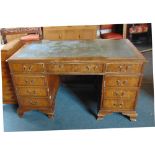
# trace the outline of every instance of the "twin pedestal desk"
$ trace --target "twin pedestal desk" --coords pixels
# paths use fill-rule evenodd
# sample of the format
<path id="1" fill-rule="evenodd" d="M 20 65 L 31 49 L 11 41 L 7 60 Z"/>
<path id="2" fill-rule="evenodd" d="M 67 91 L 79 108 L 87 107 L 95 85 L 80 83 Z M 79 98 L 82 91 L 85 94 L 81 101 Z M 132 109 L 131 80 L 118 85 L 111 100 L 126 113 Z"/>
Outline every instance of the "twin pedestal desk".
<path id="1" fill-rule="evenodd" d="M 136 49 L 130 41 L 126 39 L 118 40 L 107 40 L 98 39 L 94 40 L 62 41 L 52 41 L 44 40 L 27 44 L 20 49 L 12 56 L 8 60 L 10 70 L 14 86 L 18 101 L 19 107 L 17 111 L 19 116 L 22 117 L 25 112 L 31 110 L 38 110 L 48 115 L 49 118 L 54 116 L 55 99 L 59 85 L 59 75 L 98 75 L 102 76 L 102 87 L 100 103 L 100 107 L 96 118 L 101 119 L 107 114 L 114 112 L 119 112 L 124 115 L 129 116 L 130 120 L 135 121 L 137 116 L 136 109 L 136 104 L 142 79 L 143 69 L 144 64 L 146 61 L 142 54 Z"/>

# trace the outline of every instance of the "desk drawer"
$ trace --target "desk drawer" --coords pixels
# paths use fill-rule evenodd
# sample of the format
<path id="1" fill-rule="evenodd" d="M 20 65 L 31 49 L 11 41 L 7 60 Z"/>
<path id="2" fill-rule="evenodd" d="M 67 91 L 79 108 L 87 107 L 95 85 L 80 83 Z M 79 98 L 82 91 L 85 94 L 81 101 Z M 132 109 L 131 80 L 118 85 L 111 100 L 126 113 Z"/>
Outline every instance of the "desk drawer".
<path id="1" fill-rule="evenodd" d="M 48 95 L 48 89 L 43 87 L 17 87 L 16 92 L 17 90 L 18 95 L 23 96 L 34 96 L 43 97 L 47 97 Z"/>
<path id="2" fill-rule="evenodd" d="M 14 72 L 30 73 L 35 73 L 44 72 L 44 64 L 40 63 L 36 64 L 38 63 L 34 64 L 30 64 L 20 63 L 22 64 L 18 63 L 20 64 L 14 63 L 12 64 L 11 65 L 11 71 Z"/>
<path id="3" fill-rule="evenodd" d="M 26 97 L 19 97 L 19 104 L 22 106 L 39 107 L 46 107 L 50 105 L 49 99 L 47 98 L 40 98 L 28 97 L 30 98 Z"/>
<path id="4" fill-rule="evenodd" d="M 131 99 L 135 98 L 137 93 L 137 89 L 135 88 L 110 88 L 106 87 L 104 91 L 104 98 L 126 98 Z"/>
<path id="5" fill-rule="evenodd" d="M 140 77 L 136 76 L 110 76 L 106 75 L 105 77 L 104 86 L 114 87 L 118 86 L 116 87 L 128 87 L 126 86 L 134 87 L 138 87 L 139 85 Z"/>
<path id="6" fill-rule="evenodd" d="M 47 82 L 46 77 L 42 76 L 26 76 L 18 75 L 14 75 L 13 77 L 15 85 L 20 86 L 29 86 L 27 85 L 34 86 L 42 86 L 47 85 Z"/>
<path id="7" fill-rule="evenodd" d="M 109 63 L 107 64 L 106 65 L 106 72 L 110 72 L 113 73 L 111 72 L 118 73 L 116 72 L 121 73 L 140 73 L 141 71 L 142 64 L 129 64 L 117 63 L 113 64 Z"/>
<path id="8" fill-rule="evenodd" d="M 62 73 L 102 73 L 103 69 L 103 66 L 100 64 L 46 64 L 46 68 L 47 72 Z"/>
<path id="9" fill-rule="evenodd" d="M 133 110 L 134 108 L 134 100 L 132 99 L 133 100 L 128 100 L 114 99 L 105 99 L 103 103 L 103 106 L 104 110 L 117 110 L 115 111 L 124 110 Z"/>

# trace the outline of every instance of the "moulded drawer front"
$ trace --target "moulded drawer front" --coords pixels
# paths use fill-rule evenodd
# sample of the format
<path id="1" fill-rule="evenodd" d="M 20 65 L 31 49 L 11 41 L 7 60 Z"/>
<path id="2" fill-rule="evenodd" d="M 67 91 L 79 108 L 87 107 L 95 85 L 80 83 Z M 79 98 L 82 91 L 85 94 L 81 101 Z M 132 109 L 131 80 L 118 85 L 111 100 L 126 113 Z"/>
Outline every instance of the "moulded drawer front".
<path id="1" fill-rule="evenodd" d="M 35 73 L 44 72 L 44 64 L 40 63 L 36 64 L 30 64 L 20 63 L 22 64 L 18 63 L 20 64 L 13 63 L 15 64 L 11 64 L 11 68 L 12 72 L 16 72 L 29 73 Z"/>
<path id="2" fill-rule="evenodd" d="M 77 72 L 82 73 L 102 73 L 103 69 L 103 66 L 99 64 L 89 64 L 91 65 L 87 64 L 47 64 L 46 67 L 47 72 L 56 72 L 60 73 L 58 72 L 67 73 L 79 73 Z"/>
<path id="3" fill-rule="evenodd" d="M 28 97 L 30 98 L 26 97 L 19 97 L 19 104 L 23 106 L 39 107 L 41 107 L 45 106 L 46 107 L 50 105 L 49 99 L 47 98 L 38 98 Z"/>
<path id="4" fill-rule="evenodd" d="M 125 88 L 127 89 L 117 88 L 110 88 L 106 87 L 104 91 L 104 98 L 112 98 L 110 97 L 115 98 L 128 98 L 132 99 L 136 97 L 137 91 L 137 89 Z"/>
<path id="5" fill-rule="evenodd" d="M 120 87 L 124 87 L 128 86 L 133 87 L 138 87 L 140 78 L 135 76 L 105 76 L 105 82 L 104 80 L 105 86 L 109 86 L 116 87 L 114 86 Z"/>
<path id="6" fill-rule="evenodd" d="M 115 99 L 105 99 L 103 102 L 103 108 L 106 110 L 117 110 L 115 111 L 119 110 L 117 111 L 122 110 L 124 109 L 125 110 L 130 110 L 134 109 L 134 100 L 132 99 L 133 100 L 129 100 Z"/>
<path id="7" fill-rule="evenodd" d="M 48 89 L 43 87 L 36 87 L 38 88 L 34 87 L 17 87 L 17 90 L 16 88 L 18 95 L 25 96 L 33 96 L 44 97 L 48 96 Z"/>
<path id="8" fill-rule="evenodd" d="M 46 79 L 44 76 L 22 76 L 18 75 L 20 76 L 14 75 L 13 77 L 15 85 L 20 86 L 29 86 L 27 85 L 34 86 L 43 86 L 47 84 Z"/>
<path id="9" fill-rule="evenodd" d="M 140 64 L 117 64 L 119 63 L 113 64 L 109 63 L 107 64 L 106 65 L 106 72 L 113 72 L 128 73 L 140 73 L 141 71 L 141 69 L 142 65 Z"/>

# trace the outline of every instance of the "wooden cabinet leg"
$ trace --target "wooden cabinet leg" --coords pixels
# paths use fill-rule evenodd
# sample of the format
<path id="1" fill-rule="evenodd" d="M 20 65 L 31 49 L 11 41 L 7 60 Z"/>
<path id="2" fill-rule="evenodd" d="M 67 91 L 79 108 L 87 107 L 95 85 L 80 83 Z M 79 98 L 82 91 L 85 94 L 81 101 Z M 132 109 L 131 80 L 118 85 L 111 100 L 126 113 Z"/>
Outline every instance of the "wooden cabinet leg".
<path id="1" fill-rule="evenodd" d="M 53 114 L 49 114 L 47 115 L 49 119 L 50 118 L 53 119 L 54 117 L 54 115 Z"/>
<path id="2" fill-rule="evenodd" d="M 99 111 L 97 115 L 97 120 L 102 120 L 106 115 L 112 113 L 110 112 Z"/>
<path id="3" fill-rule="evenodd" d="M 123 115 L 125 115 L 129 117 L 131 121 L 136 121 L 136 119 L 138 115 L 136 112 L 137 111 L 129 111 L 127 112 L 122 112 Z"/>
<path id="4" fill-rule="evenodd" d="M 17 111 L 19 117 L 22 118 L 24 115 L 24 111 L 22 109 L 18 108 Z"/>

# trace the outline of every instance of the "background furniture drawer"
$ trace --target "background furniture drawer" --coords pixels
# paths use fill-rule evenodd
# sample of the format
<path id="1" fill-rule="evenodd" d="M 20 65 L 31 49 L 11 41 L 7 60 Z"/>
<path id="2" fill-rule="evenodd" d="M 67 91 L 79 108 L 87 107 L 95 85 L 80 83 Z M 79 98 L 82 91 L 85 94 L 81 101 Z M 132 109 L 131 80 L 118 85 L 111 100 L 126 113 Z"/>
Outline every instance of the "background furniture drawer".
<path id="1" fill-rule="evenodd" d="M 16 88 L 18 95 L 25 96 L 34 96 L 43 97 L 47 97 L 48 95 L 48 89 L 43 87 L 17 87 L 17 90 Z"/>
<path id="2" fill-rule="evenodd" d="M 62 40 L 64 35 L 64 31 L 62 30 L 52 30 L 49 28 L 44 28 L 44 39 L 53 40 Z"/>
<path id="3" fill-rule="evenodd" d="M 103 71 L 103 66 L 100 64 L 47 64 L 46 67 L 47 72 L 63 72 L 65 73 L 70 72 L 77 73 L 75 72 L 86 73 L 102 73 Z"/>
<path id="4" fill-rule="evenodd" d="M 65 30 L 64 33 L 63 39 L 66 40 L 76 40 L 80 39 L 79 31 L 77 30 Z"/>
<path id="5" fill-rule="evenodd" d="M 91 39 L 95 39 L 96 37 L 96 30 L 94 29 L 95 30 L 82 29 L 84 30 L 80 30 L 79 33 L 79 39 L 88 39 L 86 40 Z"/>
<path id="6" fill-rule="evenodd" d="M 136 97 L 137 89 L 125 88 L 110 88 L 106 87 L 104 90 L 104 98 L 112 98 L 110 97 L 117 98 L 125 98 L 134 99 Z"/>
<path id="7" fill-rule="evenodd" d="M 113 64 L 110 63 L 106 64 L 106 72 L 113 72 L 128 73 L 140 73 L 141 71 L 141 69 L 142 65 L 140 64 L 128 64 L 124 63 L 126 64 L 120 64 L 122 63 L 118 64 L 118 63 Z"/>
<path id="8" fill-rule="evenodd" d="M 36 86 L 43 86 L 47 84 L 46 77 L 42 76 L 26 76 L 18 75 L 14 75 L 13 77 L 15 85 L 20 86 L 29 86 L 27 85 Z"/>
<path id="9" fill-rule="evenodd" d="M 38 107 L 46 107 L 50 105 L 49 99 L 47 98 L 40 98 L 28 97 L 30 98 L 26 97 L 19 97 L 19 103 L 21 106 L 25 106 Z"/>
<path id="10" fill-rule="evenodd" d="M 126 110 L 130 110 L 134 109 L 134 100 L 132 99 L 133 100 L 129 100 L 115 99 L 105 99 L 103 102 L 103 106 L 104 110 L 117 110 L 115 111 L 119 110 L 118 111 L 123 109 Z"/>
<path id="11" fill-rule="evenodd" d="M 140 78 L 135 76 L 105 76 L 105 79 L 104 84 L 105 82 L 104 86 L 108 86 L 117 87 L 115 86 L 120 87 L 124 87 L 128 86 L 133 87 L 138 87 L 139 85 Z"/>
<path id="12" fill-rule="evenodd" d="M 3 101 L 7 101 L 7 103 L 10 103 L 8 101 L 13 102 L 11 101 L 16 101 L 17 99 L 16 100 L 16 95 L 13 93 L 3 93 Z"/>
<path id="13" fill-rule="evenodd" d="M 44 72 L 44 64 L 40 63 L 36 64 L 38 63 L 34 64 L 30 64 L 20 63 L 22 64 L 18 63 L 20 64 L 14 63 L 12 64 L 11 65 L 11 71 L 14 72 L 30 73 L 34 73 L 38 72 L 36 73 L 40 72 Z"/>

